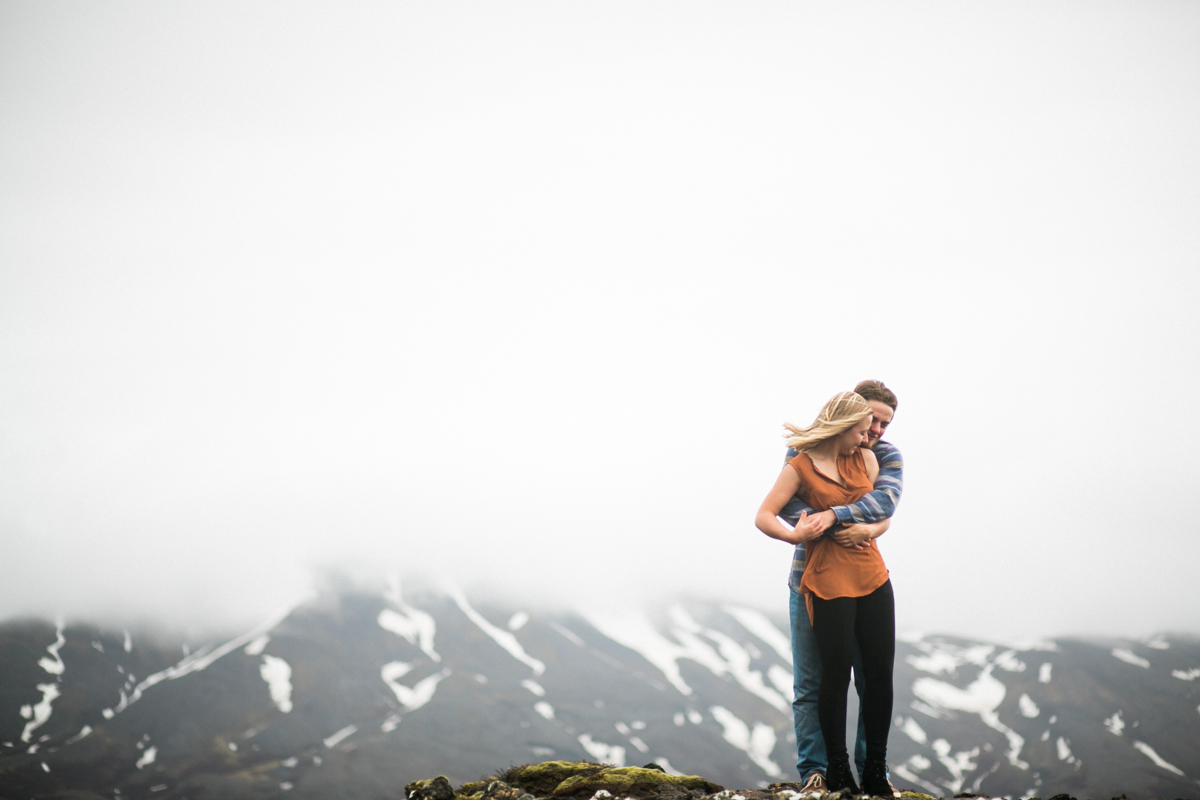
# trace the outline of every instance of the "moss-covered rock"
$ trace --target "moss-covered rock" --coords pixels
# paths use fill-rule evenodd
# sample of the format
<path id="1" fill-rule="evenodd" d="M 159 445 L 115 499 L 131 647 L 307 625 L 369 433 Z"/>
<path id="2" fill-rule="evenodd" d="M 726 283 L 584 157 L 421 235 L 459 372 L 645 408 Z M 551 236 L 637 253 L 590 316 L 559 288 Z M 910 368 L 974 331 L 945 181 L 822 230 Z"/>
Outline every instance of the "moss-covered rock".
<path id="1" fill-rule="evenodd" d="M 680 776 L 667 774 L 654 769 L 635 767 L 620 768 L 604 768 L 590 774 L 577 774 L 562 781 L 553 792 L 553 796 L 577 798 L 593 796 L 597 791 L 604 790 L 617 797 L 655 797 L 661 795 L 689 795 L 693 793 L 710 794 L 723 791 L 723 787 L 696 776 Z"/>
<path id="2" fill-rule="evenodd" d="M 588 777 L 612 768 L 605 765 L 589 762 L 548 761 L 536 764 L 529 764 L 512 768 L 500 774 L 498 778 L 513 787 L 517 787 L 537 796 L 544 797 L 553 794 L 561 784 L 569 779 Z"/>
<path id="3" fill-rule="evenodd" d="M 454 791 L 446 776 L 438 776 L 432 779 L 416 781 L 407 785 L 405 789 L 405 797 L 409 800 L 454 800 Z"/>

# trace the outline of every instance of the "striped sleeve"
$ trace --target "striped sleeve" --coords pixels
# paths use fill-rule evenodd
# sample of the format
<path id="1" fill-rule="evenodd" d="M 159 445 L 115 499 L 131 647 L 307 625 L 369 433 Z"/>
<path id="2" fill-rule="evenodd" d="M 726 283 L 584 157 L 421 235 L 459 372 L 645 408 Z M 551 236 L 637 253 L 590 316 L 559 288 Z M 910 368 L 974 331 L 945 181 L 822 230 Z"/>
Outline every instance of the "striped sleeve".
<path id="1" fill-rule="evenodd" d="M 872 448 L 879 462 L 880 472 L 874 484 L 874 489 L 854 504 L 837 506 L 832 509 L 840 522 L 845 524 L 878 522 L 893 515 L 903 490 L 903 461 L 899 450 L 892 444 L 881 440 Z"/>

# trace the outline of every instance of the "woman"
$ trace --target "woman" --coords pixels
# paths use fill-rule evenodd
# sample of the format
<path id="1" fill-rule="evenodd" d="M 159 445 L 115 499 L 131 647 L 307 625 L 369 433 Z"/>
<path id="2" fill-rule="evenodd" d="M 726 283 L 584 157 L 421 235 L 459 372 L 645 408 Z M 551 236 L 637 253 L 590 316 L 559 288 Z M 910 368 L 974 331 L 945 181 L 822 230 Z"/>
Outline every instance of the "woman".
<path id="1" fill-rule="evenodd" d="M 791 543 L 806 542 L 807 562 L 800 590 L 804 592 L 820 658 L 822 671 L 818 700 L 818 713 L 828 761 L 826 780 L 829 792 L 846 788 L 859 792 L 850 769 L 845 742 L 847 692 L 856 642 L 861 654 L 866 688 L 862 700 L 867 749 L 862 790 L 869 795 L 891 797 L 892 791 L 886 775 L 886 750 L 892 710 L 892 673 L 895 645 L 894 602 L 888 572 L 873 538 L 859 545 L 841 545 L 830 537 L 820 537 L 821 528 L 816 515 L 803 515 L 793 531 L 776 516 L 795 494 L 818 511 L 855 502 L 872 490 L 879 468 L 875 455 L 863 445 L 872 420 L 871 406 L 854 392 L 842 392 L 827 402 L 814 423 L 803 430 L 787 424 L 791 436 L 787 443 L 800 453 L 787 464 L 757 513 L 756 526 L 768 535 Z"/>

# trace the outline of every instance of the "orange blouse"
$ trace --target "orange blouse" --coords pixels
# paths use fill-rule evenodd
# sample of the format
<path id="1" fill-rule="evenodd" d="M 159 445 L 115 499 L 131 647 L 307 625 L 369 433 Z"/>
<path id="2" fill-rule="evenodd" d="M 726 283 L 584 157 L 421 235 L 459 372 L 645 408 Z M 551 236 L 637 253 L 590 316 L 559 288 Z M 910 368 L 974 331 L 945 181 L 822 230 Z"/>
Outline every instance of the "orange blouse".
<path id="1" fill-rule="evenodd" d="M 825 599 L 866 596 L 888 581 L 888 572 L 874 540 L 868 540 L 864 550 L 843 547 L 831 538 L 822 538 L 806 543 L 806 564 L 800 586 L 801 591 Z M 852 455 L 838 458 L 837 465 L 845 486 L 819 472 L 808 455 L 802 452 L 788 463 L 800 475 L 801 485 L 797 495 L 818 512 L 837 506 L 856 502 L 873 489 L 861 451 L 857 449 Z M 809 600 L 809 611 L 811 620 L 811 600 Z"/>

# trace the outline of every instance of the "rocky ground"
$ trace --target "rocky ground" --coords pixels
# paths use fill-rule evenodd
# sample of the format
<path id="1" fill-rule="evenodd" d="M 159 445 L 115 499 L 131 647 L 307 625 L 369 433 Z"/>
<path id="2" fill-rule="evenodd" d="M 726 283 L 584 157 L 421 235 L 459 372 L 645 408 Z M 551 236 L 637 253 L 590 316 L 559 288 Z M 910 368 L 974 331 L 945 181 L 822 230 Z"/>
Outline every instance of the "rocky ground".
<path id="1" fill-rule="evenodd" d="M 763 789 L 728 789 L 697 776 L 667 774 L 658 764 L 650 763 L 642 767 L 619 767 L 591 762 L 550 761 L 511 768 L 496 775 L 464 784 L 456 790 L 444 776 L 412 783 L 405 788 L 406 800 L 606 800 L 610 798 L 646 800 L 799 800 L 800 783 L 774 783 Z M 905 791 L 900 797 L 904 800 L 933 800 L 933 796 Z M 852 796 L 847 792 L 826 794 L 826 800 Z"/>
<path id="2" fill-rule="evenodd" d="M 650 763 L 642 767 L 618 767 L 590 762 L 551 761 L 515 767 L 478 781 L 466 782 L 456 790 L 445 776 L 414 782 L 405 787 L 406 800 L 606 800 L 610 798 L 643 800 L 799 800 L 801 784 L 790 782 L 771 784 L 764 789 L 727 789 L 697 776 L 667 774 L 658 764 Z M 931 795 L 907 791 L 896 794 L 897 800 L 936 800 Z M 854 796 L 847 790 L 836 793 L 828 793 L 813 800 L 849 800 Z M 962 793 L 955 796 L 958 800 L 988 798 L 985 794 Z M 1078 800 L 1072 795 L 1058 794 L 1048 800 Z M 1111 800 L 1127 800 L 1123 794 Z"/>

